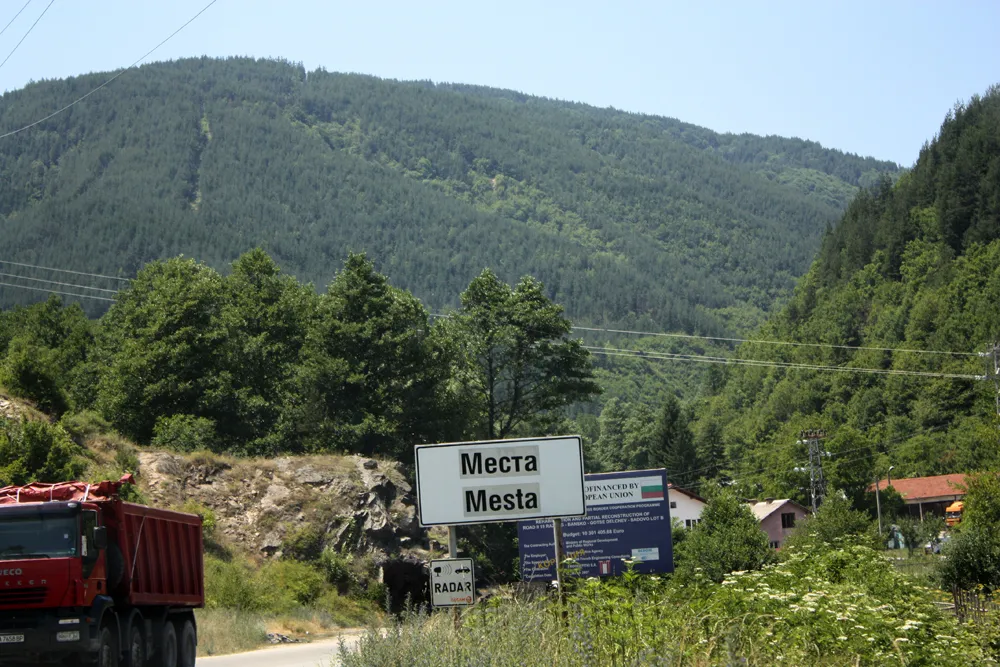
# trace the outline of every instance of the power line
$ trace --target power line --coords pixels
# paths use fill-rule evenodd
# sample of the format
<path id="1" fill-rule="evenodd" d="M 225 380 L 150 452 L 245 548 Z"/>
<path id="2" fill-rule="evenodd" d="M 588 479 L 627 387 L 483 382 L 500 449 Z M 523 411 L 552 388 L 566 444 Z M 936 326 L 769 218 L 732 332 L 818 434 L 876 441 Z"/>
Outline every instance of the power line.
<path id="1" fill-rule="evenodd" d="M 6 25 L 0 32 L 0 37 L 7 30 L 27 7 L 27 6 L 31 4 L 32 0 L 27 0 L 27 1 L 12 19 Z"/>
<path id="2" fill-rule="evenodd" d="M 833 344 L 751 339 L 674 333 L 655 332 L 636 330 L 625 330 L 595 327 L 571 326 L 572 330 L 658 337 L 705 340 L 740 343 L 748 343 L 803 347 L 811 347 L 835 349 L 879 351 L 886 352 L 965 356 L 980 356 L 979 353 L 933 350 L 863 346 L 857 346 Z M 453 315 L 430 313 L 430 317 L 447 318 Z"/>
<path id="3" fill-rule="evenodd" d="M 56 0 L 50 0 L 50 1 L 43 11 L 22 37 L 5 59 L 0 64 L 0 68 L 2 68 L 27 37 L 33 30 L 38 23 L 55 1 Z"/>
<path id="4" fill-rule="evenodd" d="M 87 298 L 113 302 L 116 300 L 109 298 L 100 296 L 74 293 L 51 289 L 39 288 L 22 285 L 13 284 L 13 283 L 0 282 L 0 286 L 5 286 L 44 292 L 64 295 L 82 298 Z"/>
<path id="5" fill-rule="evenodd" d="M 38 125 L 64 112 L 104 88 L 145 59 L 199 17 L 203 13 L 219 0 L 209 0 L 211 1 L 190 19 L 149 51 L 131 64 L 95 88 L 65 106 L 42 118 L 24 126 L 0 135 L 0 140 L 20 133 Z"/>
<path id="6" fill-rule="evenodd" d="M 709 340 L 742 343 L 751 343 L 788 346 L 796 346 L 856 350 L 862 350 L 943 355 L 978 356 L 979 353 L 931 350 L 844 345 L 820 343 L 813 343 L 735 338 L 671 333 L 611 329 L 591 327 L 573 326 L 572 329 L 586 331 L 674 338 Z"/>
<path id="7" fill-rule="evenodd" d="M 729 364 L 793 369 L 802 370 L 830 371 L 892 375 L 927 377 L 950 379 L 981 380 L 985 377 L 977 375 L 945 373 L 926 371 L 913 371 L 898 369 L 883 369 L 805 364 L 748 359 L 717 357 L 701 355 L 650 352 L 588 346 L 582 347 L 595 354 L 667 361 L 692 361 L 702 363 Z"/>
<path id="8" fill-rule="evenodd" d="M 61 286 L 72 287 L 83 289 L 88 289 L 115 294 L 117 293 L 117 290 L 89 286 L 72 283 L 67 283 L 19 275 L 0 272 L 0 276 L 5 277 L 52 284 Z"/>
<path id="9" fill-rule="evenodd" d="M 31 268 L 59 272 L 92 277 L 130 282 L 132 278 L 127 278 L 90 273 L 35 265 L 4 260 L 0 260 L 0 264 L 8 264 L 27 268 Z"/>

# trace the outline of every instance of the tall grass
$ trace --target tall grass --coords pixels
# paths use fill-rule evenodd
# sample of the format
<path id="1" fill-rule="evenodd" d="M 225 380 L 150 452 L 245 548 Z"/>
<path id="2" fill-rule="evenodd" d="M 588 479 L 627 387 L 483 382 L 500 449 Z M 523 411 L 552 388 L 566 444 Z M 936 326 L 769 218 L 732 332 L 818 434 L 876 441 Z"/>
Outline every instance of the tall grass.
<path id="1" fill-rule="evenodd" d="M 985 636 L 936 607 L 932 593 L 911 581 L 876 551 L 860 546 L 815 553 L 794 553 L 782 562 L 757 571 L 732 573 L 720 585 L 702 577 L 689 584 L 631 574 L 617 580 L 575 581 L 564 624 L 559 603 L 551 598 L 532 601 L 494 598 L 489 604 L 465 611 L 456 627 L 449 612 L 410 611 L 383 630 L 370 629 L 353 650 L 342 650 L 342 667 L 435 667 L 439 666 L 526 667 L 608 667 L 734 665 L 903 665 L 996 665 L 997 638 Z"/>
<path id="2" fill-rule="evenodd" d="M 198 656 L 221 655 L 242 652 L 258 648 L 267 642 L 267 630 L 263 617 L 259 614 L 220 609 L 201 609 L 196 611 L 196 619 L 198 627 Z"/>

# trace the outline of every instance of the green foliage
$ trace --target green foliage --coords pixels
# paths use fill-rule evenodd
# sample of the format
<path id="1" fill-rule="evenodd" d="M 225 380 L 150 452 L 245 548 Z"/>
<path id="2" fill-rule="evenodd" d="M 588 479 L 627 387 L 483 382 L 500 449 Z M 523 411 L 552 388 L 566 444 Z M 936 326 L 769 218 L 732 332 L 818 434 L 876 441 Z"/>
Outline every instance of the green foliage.
<path id="1" fill-rule="evenodd" d="M 841 212 L 850 196 L 875 173 L 898 173 L 898 165 L 836 152 L 799 139 L 720 134 L 671 119 L 637 115 L 482 88 L 393 81 L 315 71 L 284 61 L 200 58 L 148 65 L 140 82 L 122 82 L 121 95 L 88 99 L 88 106 L 18 136 L 0 150 L 0 171 L 8 176 L 0 201 L 0 218 L 18 221 L 4 229 L 12 260 L 129 276 L 147 262 L 188 252 L 219 269 L 258 243 L 302 279 L 324 285 L 336 268 L 329 260 L 350 248 L 368 250 L 384 272 L 436 309 L 456 304 L 458 292 L 485 266 L 493 266 L 507 282 L 529 272 L 552 287 L 552 296 L 581 321 L 629 323 L 649 315 L 656 329 L 719 330 L 728 322 L 755 322 L 785 296 L 814 255 L 824 224 Z M 51 99 L 71 99 L 77 90 L 107 77 L 96 73 L 68 80 L 40 82 L 2 96 L 0 128 L 19 127 L 51 111 Z M 23 291 L 5 287 L 1 296 L 8 304 L 28 298 Z"/>
<path id="2" fill-rule="evenodd" d="M 297 416 L 300 430 L 315 426 L 304 438 L 304 448 L 323 451 L 331 440 L 350 444 L 351 450 L 366 455 L 381 453 L 410 462 L 413 444 L 433 441 L 439 434 L 454 429 L 454 422 L 447 418 L 450 396 L 447 383 L 451 376 L 451 357 L 436 328 L 429 325 L 427 313 L 419 301 L 409 293 L 390 285 L 386 277 L 376 272 L 373 263 L 360 254 L 352 254 L 320 302 L 316 320 L 305 347 L 300 393 L 307 398 Z"/>
<path id="3" fill-rule="evenodd" d="M 319 560 L 319 566 L 329 584 L 337 588 L 339 594 L 344 594 L 348 592 L 355 581 L 354 574 L 351 567 L 353 558 L 351 554 L 343 554 L 329 547 L 322 551 Z"/>
<path id="4" fill-rule="evenodd" d="M 97 404 L 103 414 L 120 432 L 140 442 L 149 442 L 159 418 L 183 414 L 226 422 L 217 418 L 227 415 L 231 395 L 230 378 L 224 366 L 224 348 L 227 338 L 221 315 L 224 298 L 221 278 L 214 270 L 193 261 L 179 258 L 147 265 L 120 295 L 102 320 L 99 350 L 107 369 L 101 376 L 98 386 Z"/>
<path id="5" fill-rule="evenodd" d="M 66 431 L 59 426 L 40 421 L 16 420 L 0 418 L 0 486 L 26 484 L 34 481 L 43 482 L 78 480 L 86 465 L 79 447 L 73 443 Z"/>
<path id="6" fill-rule="evenodd" d="M 324 533 L 319 527 L 313 524 L 307 524 L 297 529 L 291 531 L 283 538 L 281 551 L 283 558 L 311 563 L 318 563 L 324 554 Z"/>
<path id="7" fill-rule="evenodd" d="M 245 612 L 257 612 L 270 610 L 273 587 L 256 577 L 253 569 L 248 562 L 240 560 L 224 561 L 207 554 L 205 558 L 205 585 L 206 607 L 210 609 L 227 609 Z"/>
<path id="8" fill-rule="evenodd" d="M 542 283 L 529 276 L 524 277 L 513 288 L 501 281 L 493 271 L 485 269 L 461 295 L 462 307 L 456 317 L 468 368 L 461 376 L 469 393 L 476 398 L 480 418 L 476 431 L 481 438 L 502 440 L 525 428 L 538 435 L 538 420 L 565 406 L 597 396 L 601 392 L 594 380 L 589 357 L 580 340 L 567 339 L 572 324 L 562 314 L 562 307 L 552 302 L 544 293 Z"/>
<path id="9" fill-rule="evenodd" d="M 53 351 L 34 345 L 22 338 L 15 338 L 8 347 L 7 354 L 0 372 L 0 383 L 15 395 L 32 401 L 43 411 L 59 414 L 67 409 L 67 399 L 59 384 L 60 376 L 55 361 Z"/>
<path id="10" fill-rule="evenodd" d="M 217 521 L 216 515 L 212 509 L 193 499 L 188 499 L 177 509 L 179 511 L 197 515 L 202 518 L 202 526 L 203 534 L 206 539 L 213 539 L 216 537 Z"/>
<path id="11" fill-rule="evenodd" d="M 343 666 L 488 664 L 493 666 L 676 665 L 980 665 L 996 658 L 984 649 L 993 635 L 959 624 L 954 615 L 937 607 L 933 595 L 901 574 L 879 553 L 862 546 L 802 552 L 759 570 L 735 572 L 719 583 L 684 585 L 672 578 L 644 577 L 583 580 L 570 597 L 565 623 L 556 599 L 525 601 L 497 596 L 485 608 L 466 612 L 457 626 L 444 614 L 409 613 L 386 628 L 372 626 L 353 651 L 341 650 Z"/>
<path id="12" fill-rule="evenodd" d="M 308 606 L 315 602 L 324 590 L 324 578 L 316 568 L 306 563 L 286 560 L 268 562 L 260 571 L 258 575 L 263 582 L 267 582 L 272 592 L 272 609 L 281 612 L 289 611 L 297 606 Z"/>
<path id="13" fill-rule="evenodd" d="M 849 501 L 836 493 L 830 493 L 815 514 L 799 522 L 783 543 L 782 553 L 793 553 L 798 550 L 809 549 L 817 551 L 823 548 L 837 548 L 853 545 L 860 545 L 875 549 L 879 549 L 882 541 L 878 536 L 876 523 L 864 512 L 852 509 Z"/>
<path id="14" fill-rule="evenodd" d="M 719 582 L 728 574 L 735 571 L 756 570 L 774 560 L 774 551 L 770 548 L 767 535 L 760 527 L 759 522 L 745 503 L 729 490 L 715 490 L 708 496 L 708 502 L 702 512 L 701 521 L 693 527 L 678 548 L 676 577 L 681 581 L 690 582 L 702 579 Z"/>
<path id="15" fill-rule="evenodd" d="M 99 413 L 89 410 L 65 414 L 59 419 L 59 424 L 67 433 L 76 444 L 82 446 L 95 437 L 112 431 L 111 425 Z"/>
<path id="16" fill-rule="evenodd" d="M 699 477 L 698 472 L 710 470 L 715 462 L 711 458 L 713 452 L 706 450 L 704 459 L 699 453 L 694 434 L 690 427 L 690 415 L 674 395 L 666 395 L 658 412 L 643 403 L 625 403 L 613 397 L 605 404 L 597 421 L 598 435 L 592 449 L 592 460 L 588 462 L 593 470 L 615 471 L 666 467 L 668 481 L 683 488 L 693 485 Z"/>
<path id="17" fill-rule="evenodd" d="M 896 527 L 910 557 L 912 557 L 916 550 L 922 546 L 922 538 L 924 534 L 920 521 L 910 516 L 905 516 L 897 519 L 895 523 Z"/>
<path id="18" fill-rule="evenodd" d="M 941 562 L 940 577 L 943 585 L 950 588 L 969 589 L 980 586 L 990 591 L 1000 588 L 1000 482 L 996 473 L 986 473 L 966 477 L 968 492 L 964 499 L 962 521 L 953 530 L 953 535 L 943 548 L 946 558 Z"/>
<path id="19" fill-rule="evenodd" d="M 884 479 L 891 464 L 894 479 L 1000 468 L 1000 432 L 995 418 L 993 388 L 974 379 L 983 373 L 982 361 L 975 354 L 1000 336 L 996 305 L 1000 298 L 1000 240 L 992 201 L 999 201 L 1000 121 L 1000 88 L 993 88 L 949 113 L 936 139 L 925 146 L 913 170 L 894 183 L 883 179 L 859 194 L 827 235 L 814 265 L 802 279 L 782 311 L 774 315 L 758 333 L 760 339 L 809 343 L 799 347 L 746 343 L 737 350 L 740 357 L 783 363 L 874 369 L 880 373 L 825 372 L 799 368 L 743 366 L 727 368 L 725 380 L 697 399 L 695 433 L 711 427 L 720 433 L 724 472 L 744 485 L 747 495 L 788 496 L 802 502 L 809 479 L 795 469 L 807 467 L 805 446 L 797 442 L 800 430 L 823 428 L 829 435 L 823 446 L 832 455 L 823 462 L 827 482 L 846 492 L 856 509 L 866 508 L 874 515 L 874 498 L 865 493 L 876 478 Z M 894 509 L 888 495 L 883 497 L 883 516 L 892 516 Z M 919 354 L 905 350 L 957 352 L 962 354 Z"/>
<path id="20" fill-rule="evenodd" d="M 86 361 L 86 353 L 92 339 L 91 326 L 79 305 L 64 307 L 60 298 L 54 295 L 29 307 L 18 307 L 7 313 L 0 313 L 0 383 L 16 396 L 33 401 L 43 411 L 60 414 L 70 407 L 70 395 L 75 390 L 80 378 L 73 375 L 72 370 Z"/>
<path id="21" fill-rule="evenodd" d="M 157 418 L 149 444 L 154 447 L 179 452 L 188 452 L 204 450 L 210 451 L 218 447 L 215 423 L 210 419 L 203 417 L 198 417 L 188 414 L 177 414 L 169 416 L 161 416 Z"/>

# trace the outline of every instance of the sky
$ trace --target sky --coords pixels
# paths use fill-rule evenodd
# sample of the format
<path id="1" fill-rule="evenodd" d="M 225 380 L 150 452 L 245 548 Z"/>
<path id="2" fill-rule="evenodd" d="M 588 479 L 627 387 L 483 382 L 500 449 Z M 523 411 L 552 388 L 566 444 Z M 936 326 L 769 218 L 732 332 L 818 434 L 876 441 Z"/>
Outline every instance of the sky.
<path id="1" fill-rule="evenodd" d="M 433 2 L 346 2 L 311 0 L 217 0 L 202 15 L 153 54 L 147 62 L 205 55 L 279 57 L 316 69 L 370 74 L 386 78 L 489 85 L 536 95 L 674 118 L 718 131 L 793 136 L 817 141 L 828 147 L 912 165 L 925 141 L 933 138 L 949 108 L 1000 81 L 1000 0 L 957 0 L 947 3 L 918 0 L 674 1 L 663 0 L 607 2 L 577 1 Z M 0 38 L 0 62 L 28 35 L 0 69 L 0 90 L 14 90 L 34 81 L 127 67 L 202 9 L 211 0 L 32 0 Z M 25 4 L 25 0 L 0 0 L 0 30 Z M 115 94 L 113 83 L 97 94 Z M 142 76 L 139 69 L 124 76 Z"/>

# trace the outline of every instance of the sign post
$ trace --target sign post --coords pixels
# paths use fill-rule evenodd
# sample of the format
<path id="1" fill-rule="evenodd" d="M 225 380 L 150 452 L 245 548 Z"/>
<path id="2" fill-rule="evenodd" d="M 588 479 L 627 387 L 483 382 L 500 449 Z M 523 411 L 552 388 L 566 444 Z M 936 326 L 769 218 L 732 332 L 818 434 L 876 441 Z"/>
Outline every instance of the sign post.
<path id="1" fill-rule="evenodd" d="M 564 559 L 564 549 L 562 523 L 562 518 L 554 518 L 553 523 L 556 580 L 562 617 L 564 622 L 567 620 L 566 596 L 562 574 L 562 563 Z"/>

